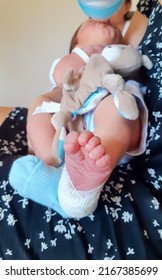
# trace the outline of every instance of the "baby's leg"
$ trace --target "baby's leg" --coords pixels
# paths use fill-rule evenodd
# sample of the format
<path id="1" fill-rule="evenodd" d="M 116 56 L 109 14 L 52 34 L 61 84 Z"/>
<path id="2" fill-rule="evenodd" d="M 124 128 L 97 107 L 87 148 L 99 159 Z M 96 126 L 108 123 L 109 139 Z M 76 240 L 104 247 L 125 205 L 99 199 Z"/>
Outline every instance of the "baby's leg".
<path id="1" fill-rule="evenodd" d="M 119 113 L 114 103 L 113 96 L 109 95 L 100 102 L 96 108 L 94 114 L 94 124 L 95 128 L 94 133 L 96 135 L 101 139 L 101 143 L 105 146 L 106 152 L 111 158 L 112 170 L 113 170 L 125 154 L 130 151 L 136 150 L 140 142 L 141 136 L 141 123 L 139 118 L 136 120 L 128 120 L 122 117 Z"/>
<path id="2" fill-rule="evenodd" d="M 140 138 L 140 120 L 130 121 L 123 118 L 117 111 L 112 95 L 110 95 L 103 99 L 97 107 L 94 114 L 94 123 L 95 127 L 94 134 L 90 132 L 86 131 L 80 134 L 72 132 L 66 137 L 65 144 L 65 158 L 66 168 L 71 180 L 77 190 L 91 190 L 104 183 L 106 179 L 108 179 L 112 171 L 127 151 L 135 149 L 138 146 Z"/>
<path id="3" fill-rule="evenodd" d="M 105 182 L 108 178 L 112 171 L 111 165 L 111 161 L 109 156 L 106 152 L 105 147 L 101 143 L 100 138 L 96 136 L 91 132 L 85 131 L 80 134 L 74 131 L 73 131 L 67 135 L 64 146 L 65 150 L 65 162 L 67 171 L 74 186 L 79 190 L 85 191 L 94 189 Z"/>
<path id="4" fill-rule="evenodd" d="M 73 131 L 66 136 L 64 145 L 65 151 L 65 166 L 62 173 L 59 184 L 58 191 L 58 196 L 61 208 L 69 217 L 82 218 L 92 213 L 96 209 L 101 192 L 104 184 L 107 179 L 111 173 L 111 163 L 109 155 L 105 153 L 105 147 L 101 143 L 100 139 L 91 132 L 85 131 L 80 134 L 77 132 Z"/>
<path id="5" fill-rule="evenodd" d="M 9 181 L 13 188 L 17 190 L 20 195 L 53 209 L 64 217 L 70 217 L 81 218 L 86 216 L 93 212 L 97 206 L 98 199 L 104 183 L 111 172 L 111 165 L 109 157 L 105 152 L 105 148 L 100 142 L 99 138 L 93 135 L 93 133 L 86 131 L 80 134 L 74 131 L 67 135 L 65 142 L 65 152 L 66 170 L 70 173 L 66 175 L 65 169 L 63 166 L 56 168 L 52 166 L 48 166 L 42 161 L 33 156 L 29 155 L 18 159 L 14 162 L 9 175 Z M 65 180 L 70 177 L 71 180 Z M 65 177 L 61 175 L 65 173 Z"/>
<path id="6" fill-rule="evenodd" d="M 55 130 L 52 124 L 51 125 L 51 120 L 52 114 L 48 113 L 42 113 L 33 115 L 33 113 L 38 106 L 41 106 L 44 101 L 49 102 L 53 101 L 56 102 L 60 102 L 62 94 L 60 88 L 55 88 L 54 90 L 44 94 L 36 97 L 32 102 L 29 107 L 28 113 L 27 124 L 27 134 L 30 145 L 30 147 L 33 153 L 40 159 L 46 162 L 46 164 L 51 165 L 53 164 L 51 149 L 52 149 L 52 145 L 55 132 Z"/>
<path id="7" fill-rule="evenodd" d="M 52 151 L 51 153 L 52 148 L 52 144 L 55 132 L 55 130 L 51 122 L 51 118 L 52 114 L 48 113 L 39 113 L 41 114 L 31 115 L 28 119 L 27 125 L 28 141 L 30 144 L 29 148 L 30 148 L 35 155 L 40 159 L 46 162 L 46 164 L 51 165 L 52 165 Z"/>
<path id="8" fill-rule="evenodd" d="M 105 154 L 105 148 L 100 142 L 99 138 L 93 135 L 91 132 L 85 131 L 79 135 L 77 132 L 72 132 L 66 137 L 65 144 L 65 152 L 66 168 L 63 166 L 56 168 L 52 166 L 47 166 L 45 163 L 34 156 L 29 155 L 18 159 L 14 162 L 9 175 L 9 181 L 13 188 L 22 196 L 30 199 L 43 205 L 53 209 L 66 218 L 69 217 L 81 218 L 88 215 L 95 210 L 103 184 L 111 172 L 111 166 L 109 156 Z M 65 174 L 68 169 L 69 175 L 61 176 Z M 70 174 L 71 180 L 65 180 L 69 177 Z"/>

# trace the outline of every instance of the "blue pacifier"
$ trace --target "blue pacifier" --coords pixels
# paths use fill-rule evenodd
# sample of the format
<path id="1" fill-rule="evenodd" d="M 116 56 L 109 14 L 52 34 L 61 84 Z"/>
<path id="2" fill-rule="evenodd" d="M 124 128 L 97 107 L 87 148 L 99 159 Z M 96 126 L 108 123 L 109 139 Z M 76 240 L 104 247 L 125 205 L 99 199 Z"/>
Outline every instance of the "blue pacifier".
<path id="1" fill-rule="evenodd" d="M 108 18 L 112 16 L 119 8 L 122 2 L 122 0 L 78 0 L 79 5 L 83 12 L 89 17 L 90 17 L 94 19 L 103 20 Z"/>

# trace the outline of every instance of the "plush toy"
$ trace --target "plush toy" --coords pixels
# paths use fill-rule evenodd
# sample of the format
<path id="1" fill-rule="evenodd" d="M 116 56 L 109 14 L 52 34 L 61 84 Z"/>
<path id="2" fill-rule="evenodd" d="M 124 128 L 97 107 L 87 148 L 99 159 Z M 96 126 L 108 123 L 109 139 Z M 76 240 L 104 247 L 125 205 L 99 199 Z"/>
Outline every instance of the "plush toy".
<path id="1" fill-rule="evenodd" d="M 140 54 L 139 52 L 129 45 L 109 45 L 103 49 L 102 54 L 93 54 L 86 65 L 80 71 L 77 77 L 74 77 L 72 69 L 68 69 L 63 79 L 63 96 L 61 102 L 60 111 L 53 115 L 51 120 L 56 130 L 54 138 L 52 151 L 54 160 L 53 162 L 56 167 L 63 162 L 64 154 L 63 150 L 64 139 L 68 131 L 76 130 L 81 132 L 84 128 L 82 115 L 86 112 L 92 110 L 107 94 L 113 94 L 115 104 L 120 114 L 126 119 L 133 120 L 137 119 L 139 114 L 135 97 L 125 89 L 125 84 L 124 77 L 128 77 L 138 70 L 139 70 L 141 66 L 145 66 L 148 70 L 152 68 L 152 64 L 148 57 Z"/>

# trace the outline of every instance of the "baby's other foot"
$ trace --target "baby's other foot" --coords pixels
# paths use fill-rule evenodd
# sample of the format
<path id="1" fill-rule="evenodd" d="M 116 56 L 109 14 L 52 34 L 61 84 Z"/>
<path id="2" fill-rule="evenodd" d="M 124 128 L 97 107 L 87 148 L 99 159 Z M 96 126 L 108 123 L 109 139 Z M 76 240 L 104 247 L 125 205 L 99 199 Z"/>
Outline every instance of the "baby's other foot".
<path id="1" fill-rule="evenodd" d="M 93 189 L 104 183 L 109 177 L 112 171 L 111 165 L 111 161 L 110 157 L 106 152 L 105 147 L 101 143 L 100 137 L 95 136 L 91 131 L 85 131 L 80 134 L 76 131 L 72 131 L 66 136 L 64 145 L 65 153 L 65 162 L 68 173 L 76 189 L 85 191 Z"/>

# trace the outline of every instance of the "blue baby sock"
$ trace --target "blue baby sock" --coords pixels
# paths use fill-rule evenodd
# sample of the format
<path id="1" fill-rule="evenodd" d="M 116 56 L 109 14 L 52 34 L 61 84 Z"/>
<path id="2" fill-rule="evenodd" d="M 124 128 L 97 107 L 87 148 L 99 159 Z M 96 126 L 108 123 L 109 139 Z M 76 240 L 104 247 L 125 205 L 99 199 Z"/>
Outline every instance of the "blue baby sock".
<path id="1" fill-rule="evenodd" d="M 58 189 L 59 183 L 63 168 L 62 166 L 57 168 L 51 166 L 47 166 L 44 162 L 40 160 L 36 157 L 32 155 L 27 155 L 16 160 L 13 164 L 10 171 L 9 177 L 9 181 L 11 185 L 20 195 L 24 197 L 32 200 L 45 206 L 53 209 L 59 213 L 63 218 L 68 218 L 68 215 L 61 209 L 58 198 Z"/>

